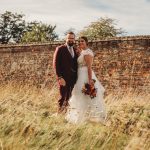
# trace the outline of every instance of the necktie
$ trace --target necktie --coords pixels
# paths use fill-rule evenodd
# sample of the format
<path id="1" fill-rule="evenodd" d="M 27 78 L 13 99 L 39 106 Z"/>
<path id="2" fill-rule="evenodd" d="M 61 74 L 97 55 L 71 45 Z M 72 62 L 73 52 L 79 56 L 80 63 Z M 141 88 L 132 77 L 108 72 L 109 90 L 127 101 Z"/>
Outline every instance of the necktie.
<path id="1" fill-rule="evenodd" d="M 74 55 L 72 47 L 69 47 L 69 51 L 72 57 L 74 57 Z"/>

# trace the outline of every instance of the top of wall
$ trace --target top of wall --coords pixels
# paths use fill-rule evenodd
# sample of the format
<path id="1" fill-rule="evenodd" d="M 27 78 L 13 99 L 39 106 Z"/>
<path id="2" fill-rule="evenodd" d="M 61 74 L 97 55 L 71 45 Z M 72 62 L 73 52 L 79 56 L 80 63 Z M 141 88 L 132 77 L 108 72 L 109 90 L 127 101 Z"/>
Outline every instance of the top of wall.
<path id="1" fill-rule="evenodd" d="M 93 43 L 95 42 L 99 42 L 112 41 L 128 41 L 139 40 L 150 39 L 150 35 L 142 35 L 138 36 L 130 36 L 118 37 L 108 38 L 104 40 L 100 40 L 88 41 Z M 23 47 L 21 46 L 25 47 L 28 46 L 26 47 L 30 46 L 34 46 L 38 45 L 36 46 L 52 45 L 59 45 L 65 43 L 64 41 L 55 41 L 53 42 L 39 43 L 40 42 L 36 43 L 32 43 L 18 44 L 0 44 L 0 48 L 4 48 L 7 47 L 5 48 L 14 47 Z"/>

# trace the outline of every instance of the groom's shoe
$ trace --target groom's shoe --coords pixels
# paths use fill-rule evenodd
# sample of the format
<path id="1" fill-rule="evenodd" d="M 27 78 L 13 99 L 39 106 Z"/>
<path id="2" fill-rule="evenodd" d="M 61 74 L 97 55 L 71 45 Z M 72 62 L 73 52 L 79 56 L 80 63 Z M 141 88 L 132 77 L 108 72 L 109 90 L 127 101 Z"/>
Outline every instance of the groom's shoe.
<path id="1" fill-rule="evenodd" d="M 66 106 L 62 106 L 62 107 L 58 109 L 58 114 L 65 114 L 67 111 L 67 107 Z"/>
<path id="2" fill-rule="evenodd" d="M 61 107 L 59 105 L 58 112 L 58 113 L 62 113 L 60 114 L 65 113 L 67 112 L 68 102 L 66 100 Z"/>
<path id="3" fill-rule="evenodd" d="M 58 114 L 62 113 L 63 111 L 63 107 L 59 107 L 58 110 Z"/>

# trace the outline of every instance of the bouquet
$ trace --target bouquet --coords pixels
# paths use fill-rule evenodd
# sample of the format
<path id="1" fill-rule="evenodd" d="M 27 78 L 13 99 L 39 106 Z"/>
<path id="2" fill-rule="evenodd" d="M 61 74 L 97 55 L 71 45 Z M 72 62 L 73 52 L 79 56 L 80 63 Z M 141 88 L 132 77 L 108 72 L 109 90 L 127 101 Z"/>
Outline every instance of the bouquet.
<path id="1" fill-rule="evenodd" d="M 95 97 L 96 97 L 97 93 L 97 87 L 96 89 L 94 85 L 90 86 L 91 85 L 87 83 L 86 82 L 82 88 L 82 93 L 86 94 L 84 95 L 89 95 L 91 99 Z M 96 80 L 93 79 L 95 85 Z"/>

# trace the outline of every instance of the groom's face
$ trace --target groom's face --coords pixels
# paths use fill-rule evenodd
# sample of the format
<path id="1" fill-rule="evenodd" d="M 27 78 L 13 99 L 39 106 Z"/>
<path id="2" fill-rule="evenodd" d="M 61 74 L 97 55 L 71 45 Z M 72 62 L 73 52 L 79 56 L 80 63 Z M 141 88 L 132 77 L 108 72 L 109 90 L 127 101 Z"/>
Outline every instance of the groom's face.
<path id="1" fill-rule="evenodd" d="M 73 46 L 75 42 L 75 35 L 73 34 L 67 34 L 66 41 L 66 42 L 69 46 Z"/>

